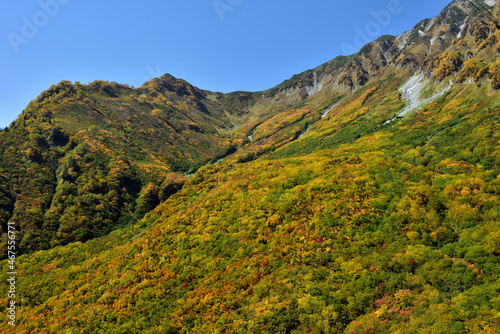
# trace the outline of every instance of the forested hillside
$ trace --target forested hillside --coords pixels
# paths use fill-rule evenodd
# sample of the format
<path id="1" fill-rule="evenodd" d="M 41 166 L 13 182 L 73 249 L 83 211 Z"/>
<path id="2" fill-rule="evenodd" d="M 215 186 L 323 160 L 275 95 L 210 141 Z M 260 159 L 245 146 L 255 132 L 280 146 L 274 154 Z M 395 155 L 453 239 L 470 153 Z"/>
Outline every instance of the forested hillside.
<path id="1" fill-rule="evenodd" d="M 224 94 L 205 91 L 167 75 L 135 88 L 104 82 L 83 85 L 63 82 L 39 96 L 1 136 L 0 215 L 5 233 L 7 220 L 19 222 L 22 256 L 17 259 L 18 320 L 13 333 L 431 333 L 500 333 L 500 95 L 500 30 L 496 22 L 466 1 L 455 0 L 438 17 L 422 21 L 414 29 L 399 36 L 384 36 L 350 57 L 339 57 L 317 68 L 298 75 L 268 91 Z M 7 308 L 7 284 L 1 285 L 0 306 Z M 491 15 L 498 18 L 499 4 L 491 8 Z M 6 282 L 8 275 L 2 270 L 0 280 Z"/>
<path id="2" fill-rule="evenodd" d="M 83 241 L 106 234 L 112 229 L 135 222 L 169 196 L 179 190 L 186 179 L 183 175 L 214 159 L 225 156 L 234 149 L 229 136 L 219 134 L 217 127 L 224 128 L 230 126 L 226 116 L 209 104 L 201 102 L 204 97 L 200 91 L 188 84 L 169 76 L 147 82 L 143 87 L 136 89 L 114 83 L 100 82 L 85 85 L 62 82 L 43 93 L 31 103 L 13 124 L 0 133 L 1 167 L 6 178 L 1 195 L 2 210 L 1 221 L 4 234 L 8 218 L 20 224 L 20 247 L 23 252 L 44 249 L 74 241 Z"/>

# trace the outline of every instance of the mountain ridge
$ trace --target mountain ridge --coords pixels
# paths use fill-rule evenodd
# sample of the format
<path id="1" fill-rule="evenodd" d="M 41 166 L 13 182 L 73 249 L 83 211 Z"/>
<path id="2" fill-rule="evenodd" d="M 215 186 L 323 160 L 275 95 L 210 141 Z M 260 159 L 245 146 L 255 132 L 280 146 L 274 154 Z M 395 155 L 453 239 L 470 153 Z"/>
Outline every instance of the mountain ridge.
<path id="1" fill-rule="evenodd" d="M 296 75 L 273 88 L 259 92 L 235 92 L 224 94 L 200 89 L 183 80 L 167 74 L 153 79 L 134 89 L 127 85 L 98 81 L 85 85 L 63 81 L 44 92 L 2 133 L 5 137 L 14 127 L 25 128 L 25 135 L 29 134 L 31 143 L 16 154 L 35 163 L 46 160 L 46 168 L 52 175 L 37 186 L 47 199 L 40 207 L 35 224 L 38 235 L 45 234 L 43 226 L 57 190 L 56 170 L 65 164 L 58 162 L 66 147 L 73 151 L 79 144 L 89 146 L 81 152 L 100 151 L 115 161 L 124 161 L 135 170 L 141 170 L 145 173 L 140 182 L 144 197 L 150 197 L 148 207 L 153 207 L 160 203 L 161 179 L 175 180 L 175 187 L 165 183 L 165 189 L 180 189 L 186 178 L 201 166 L 225 158 L 241 162 L 249 161 L 301 139 L 309 129 L 319 127 L 331 117 L 323 117 L 329 108 L 346 100 L 375 80 L 391 77 L 394 70 L 404 71 L 406 76 L 399 79 L 399 86 L 416 71 L 424 73 L 429 97 L 445 87 L 444 79 L 463 81 L 473 76 L 475 81 L 489 79 L 494 89 L 500 87 L 500 74 L 496 68 L 485 68 L 467 58 L 477 57 L 485 46 L 496 44 L 496 50 L 500 50 L 500 45 L 489 20 L 467 1 L 457 0 L 452 2 L 435 18 L 423 20 L 412 29 L 397 36 L 383 36 L 367 44 L 356 55 L 340 56 L 311 70 Z M 18 196 L 32 198 L 11 185 L 10 195 L 4 200 L 7 209 L 2 223 L 5 229 L 7 215 L 20 221 L 26 221 L 24 205 L 12 210 Z M 383 116 L 377 124 L 371 124 L 348 136 L 352 139 L 389 121 L 397 119 L 398 113 Z M 13 162 L 2 167 L 10 170 L 23 164 L 16 157 Z M 59 144 L 61 152 L 49 154 L 50 144 Z M 39 130 L 35 133 L 25 126 L 27 122 L 34 122 Z M 478 55 L 461 52 L 479 47 Z M 130 213 L 122 221 L 134 221 L 134 214 Z M 129 195 L 139 202 L 139 193 L 134 191 Z M 119 219 L 115 217 L 108 229 L 117 224 Z M 51 184 L 51 190 L 47 192 L 42 184 Z M 57 223 L 50 223 L 52 230 L 57 229 Z M 132 134 L 136 137 L 133 142 L 127 137 Z M 25 241 L 24 245 L 41 243 Z M 155 169 L 153 178 L 146 177 Z M 422 77 L 420 85 L 425 85 Z M 45 159 L 44 154 L 52 157 Z"/>

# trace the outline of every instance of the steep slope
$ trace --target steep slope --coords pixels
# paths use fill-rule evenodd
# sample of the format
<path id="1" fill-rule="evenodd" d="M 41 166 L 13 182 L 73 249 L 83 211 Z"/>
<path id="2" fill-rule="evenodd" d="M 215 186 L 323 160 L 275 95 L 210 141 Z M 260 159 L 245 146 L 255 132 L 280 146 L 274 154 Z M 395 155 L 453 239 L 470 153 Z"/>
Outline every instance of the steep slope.
<path id="1" fill-rule="evenodd" d="M 162 203 L 134 225 L 84 243 L 79 242 L 19 257 L 19 315 L 17 332 L 36 333 L 304 333 L 497 333 L 500 320 L 500 232 L 500 151 L 499 30 L 465 1 L 453 1 L 437 18 L 422 21 L 413 30 L 396 37 L 384 37 L 366 46 L 356 55 L 339 59 L 297 76 L 267 92 L 221 94 L 199 90 L 182 81 L 167 77 L 152 82 L 129 94 L 161 102 L 177 109 L 165 123 L 183 114 L 181 106 L 187 99 L 188 117 L 207 134 L 213 123 L 213 137 L 238 150 L 217 164 L 207 164 L 196 172 L 175 195 L 162 197 Z M 99 161 L 104 149 L 79 162 L 89 152 L 79 152 L 84 144 L 121 145 L 88 135 L 83 126 L 84 139 L 67 154 L 73 124 L 85 121 L 75 119 L 53 131 L 51 150 L 42 152 L 43 162 L 26 167 L 51 170 L 50 160 L 60 165 L 57 175 L 62 206 L 67 200 L 65 187 L 76 183 L 95 194 L 100 172 L 112 178 L 105 185 L 132 183 L 119 177 L 138 178 L 139 200 L 123 195 L 123 203 L 159 204 L 155 182 L 146 181 L 154 175 L 177 178 L 163 157 L 141 164 L 141 151 L 126 160 Z M 2 216 L 17 205 L 12 185 L 0 188 Z M 51 191 L 41 179 L 33 200 Z M 7 293 L 0 293 L 0 305 L 7 306 Z M 224 154 L 207 156 L 193 162 L 213 160 Z M 0 175 L 6 181 L 13 169 Z M 98 125 L 87 133 L 103 131 Z M 87 172 L 77 171 L 89 163 Z M 190 139 L 187 129 L 180 134 Z M 7 133 L 16 134 L 14 126 Z"/>
<path id="2" fill-rule="evenodd" d="M 137 90 L 115 83 L 97 82 L 87 85 L 64 82 L 52 87 L 33 101 L 12 125 L 0 133 L 0 165 L 6 175 L 1 196 L 1 220 L 4 246 L 6 241 L 6 224 L 9 219 L 18 223 L 20 231 L 19 240 L 20 251 L 43 249 L 77 240 L 82 241 L 108 233 L 112 228 L 133 222 L 181 188 L 186 179 L 181 173 L 195 170 L 201 165 L 230 153 L 234 149 L 230 139 L 216 130 L 232 126 L 217 105 L 206 99 L 203 92 L 184 82 L 167 75 L 149 82 Z M 7 249 L 2 246 L 2 255 Z"/>
<path id="3" fill-rule="evenodd" d="M 209 161 L 216 161 L 239 149 L 230 159 L 241 162 L 249 161 L 303 137 L 308 130 L 328 129 L 323 136 L 331 137 L 331 118 L 343 119 L 340 125 L 355 118 L 357 126 L 337 132 L 334 136 L 344 142 L 376 130 L 385 122 L 389 123 L 445 93 L 451 82 L 473 80 L 481 84 L 490 79 L 492 88 L 500 87 L 499 63 L 490 57 L 500 49 L 494 26 L 467 1 L 453 1 L 438 17 L 420 22 L 414 29 L 396 37 L 384 36 L 362 48 L 359 53 L 348 57 L 341 56 L 323 65 L 295 76 L 272 89 L 258 93 L 242 92 L 223 94 L 200 90 L 186 82 L 168 75 L 154 79 L 137 89 L 114 83 L 96 82 L 87 86 L 63 82 L 45 92 L 27 108 L 14 124 L 0 135 L 2 161 L 0 167 L 13 176 L 3 192 L 1 224 L 4 232 L 8 218 L 17 221 L 22 228 L 22 251 L 45 249 L 61 243 L 87 239 L 107 233 L 110 229 L 134 221 L 181 187 L 186 179 L 178 173 L 191 173 Z M 81 218 L 88 208 L 104 199 L 113 209 L 103 206 L 97 223 Z M 404 89 L 401 95 L 416 99 L 403 101 L 394 89 L 411 77 L 416 80 L 414 92 Z M 362 108 L 358 98 L 367 99 L 365 94 L 383 97 L 371 109 L 369 105 Z M 105 180 L 113 169 L 125 171 L 124 177 L 111 185 Z M 317 137 L 308 140 L 312 147 L 330 146 L 333 138 L 317 141 Z M 98 173 L 100 181 L 92 185 L 88 184 L 91 173 Z M 348 103 L 349 117 L 337 111 Z M 288 148 L 301 153 L 305 143 Z M 66 170 L 75 168 L 77 173 L 69 177 Z M 98 157 L 107 157 L 92 165 L 88 165 Z M 409 103 L 407 109 L 397 111 L 405 102 Z M 82 208 L 75 214 L 74 206 Z M 376 86 L 385 90 L 376 92 Z"/>
<path id="4" fill-rule="evenodd" d="M 453 107 L 460 97 L 460 89 L 422 113 L 415 114 L 389 128 L 335 148 L 287 159 L 260 159 L 244 164 L 223 163 L 202 168 L 182 189 L 134 227 L 97 240 L 60 247 L 20 259 L 22 306 L 19 310 L 21 328 L 34 333 L 70 331 L 78 332 L 143 333 L 231 332 L 254 333 L 346 332 L 365 333 L 413 332 L 423 328 L 429 333 L 446 333 L 453 327 L 455 333 L 494 333 L 498 322 L 500 242 L 498 236 L 500 181 L 498 131 L 494 130 L 500 122 L 498 97 L 486 107 Z"/>
<path id="5" fill-rule="evenodd" d="M 446 94 L 454 84 L 473 84 L 486 88 L 478 94 L 495 94 L 499 87 L 498 76 L 500 44 L 500 33 L 493 22 L 479 12 L 467 1 L 453 1 L 436 18 L 423 20 L 415 28 L 396 37 L 385 36 L 363 47 L 359 53 L 347 58 L 343 57 L 295 77 L 292 84 L 281 90 L 281 94 L 291 95 L 294 90 L 310 91 L 315 92 L 284 112 L 258 120 L 245 128 L 246 134 L 263 132 L 265 140 L 261 141 L 256 140 L 239 150 L 235 156 L 244 162 L 289 143 L 287 151 L 299 154 L 313 150 L 351 141 L 379 130 L 395 121 L 422 108 Z M 302 110 L 303 117 L 294 117 L 298 110 Z M 498 6 L 493 9 L 494 15 L 498 16 Z M 302 136 L 309 129 L 308 136 Z M 343 65 L 338 68 L 339 60 Z"/>

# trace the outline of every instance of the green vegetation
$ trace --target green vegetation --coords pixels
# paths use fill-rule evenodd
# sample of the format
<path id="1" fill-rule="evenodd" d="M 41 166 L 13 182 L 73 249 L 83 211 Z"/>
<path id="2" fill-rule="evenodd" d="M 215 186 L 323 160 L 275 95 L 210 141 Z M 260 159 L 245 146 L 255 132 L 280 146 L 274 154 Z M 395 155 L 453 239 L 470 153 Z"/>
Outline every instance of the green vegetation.
<path id="1" fill-rule="evenodd" d="M 20 272 L 24 278 L 19 287 L 23 297 L 21 327 L 35 333 L 63 331 L 133 333 L 186 333 L 190 332 L 281 333 L 395 332 L 423 328 L 432 333 L 454 328 L 456 333 L 485 332 L 498 325 L 499 249 L 500 187 L 499 134 L 492 128 L 500 123 L 498 102 L 482 109 L 450 94 L 442 103 L 433 105 L 392 127 L 361 138 L 354 142 L 292 158 L 266 158 L 243 164 L 225 163 L 204 167 L 174 196 L 170 198 L 135 226 L 83 244 L 77 243 L 19 258 Z"/>
<path id="2" fill-rule="evenodd" d="M 393 41 L 395 38 L 395 36 L 391 35 L 383 35 L 379 37 L 376 41 L 380 42 Z"/>
<path id="3" fill-rule="evenodd" d="M 471 28 L 462 39 L 435 45 L 431 53 L 421 51 L 428 39 L 420 39 L 400 50 L 384 37 L 366 47 L 364 54 L 343 57 L 296 76 L 272 90 L 258 93 L 240 92 L 225 94 L 202 91 L 167 74 L 138 88 L 99 81 L 86 86 L 62 82 L 40 95 L 9 128 L 0 133 L 0 217 L 4 234 L 1 249 L 5 258 L 7 220 L 18 221 L 20 256 L 16 259 L 18 315 L 16 330 L 4 327 L 8 333 L 281 333 L 288 334 L 311 333 L 499 333 L 500 315 L 500 66 L 497 51 L 500 31 Z M 400 89 L 418 70 L 425 70 L 431 79 L 422 93 L 424 99 L 451 81 L 455 83 L 444 94 L 404 117 L 396 117 L 405 106 Z M 433 37 L 448 34 L 461 12 L 450 6 L 436 27 L 429 27 Z M 316 79 L 328 83 L 315 95 L 304 92 Z M 7 308 L 6 284 L 0 290 L 0 307 Z M 450 9 L 455 13 L 450 24 L 446 22 Z M 0 271 L 0 280 L 6 282 L 7 271 Z"/>
<path id="4" fill-rule="evenodd" d="M 215 126 L 226 127 L 230 124 L 225 116 L 221 115 L 217 104 L 204 99 L 202 93 L 189 84 L 166 77 L 152 80 L 137 90 L 119 84 L 97 81 L 87 86 L 65 82 L 53 86 L 34 100 L 13 124 L 0 133 L 0 160 L 2 183 L 0 191 L 0 216 L 2 228 L 1 255 L 6 257 L 6 224 L 9 219 L 20 224 L 19 252 L 30 252 L 76 241 L 83 241 L 106 234 L 115 227 L 134 223 L 163 200 L 181 188 L 186 179 L 180 173 L 191 172 L 208 162 L 234 151 L 230 138 L 217 132 Z"/>

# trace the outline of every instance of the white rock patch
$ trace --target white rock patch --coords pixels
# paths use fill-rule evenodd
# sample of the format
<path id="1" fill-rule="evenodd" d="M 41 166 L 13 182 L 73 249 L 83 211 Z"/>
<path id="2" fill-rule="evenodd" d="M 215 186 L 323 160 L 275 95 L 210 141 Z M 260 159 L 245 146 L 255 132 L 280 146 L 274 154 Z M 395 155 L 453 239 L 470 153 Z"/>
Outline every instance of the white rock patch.
<path id="1" fill-rule="evenodd" d="M 304 132 L 300 134 L 298 138 L 300 139 L 301 138 L 308 133 L 311 127 L 310 125 L 309 125 Z"/>
<path id="2" fill-rule="evenodd" d="M 330 112 L 342 102 L 345 100 L 342 100 L 338 102 L 329 108 L 328 107 L 327 111 L 322 114 L 321 117 L 322 118 L 326 117 Z"/>
<path id="3" fill-rule="evenodd" d="M 457 35 L 457 39 L 458 39 L 462 38 L 462 34 L 464 29 L 466 25 L 466 22 L 465 22 L 459 26 L 460 31 Z"/>
<path id="4" fill-rule="evenodd" d="M 384 124 L 388 124 L 395 120 L 397 117 L 401 117 L 415 110 L 419 109 L 423 106 L 435 100 L 446 93 L 451 87 L 452 82 L 438 91 L 437 93 L 430 97 L 421 100 L 421 95 L 424 89 L 430 82 L 430 80 L 426 78 L 424 73 L 420 73 L 412 76 L 400 89 L 404 97 L 407 101 L 407 105 L 397 116 L 392 119 L 385 122 Z"/>
<path id="5" fill-rule="evenodd" d="M 314 83 L 312 87 L 310 86 L 306 86 L 305 88 L 309 97 L 315 94 L 320 91 L 324 87 L 323 83 L 319 83 L 317 80 L 317 76 L 315 72 L 314 75 Z"/>

